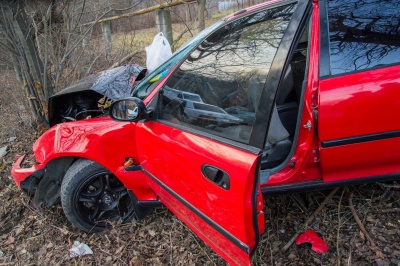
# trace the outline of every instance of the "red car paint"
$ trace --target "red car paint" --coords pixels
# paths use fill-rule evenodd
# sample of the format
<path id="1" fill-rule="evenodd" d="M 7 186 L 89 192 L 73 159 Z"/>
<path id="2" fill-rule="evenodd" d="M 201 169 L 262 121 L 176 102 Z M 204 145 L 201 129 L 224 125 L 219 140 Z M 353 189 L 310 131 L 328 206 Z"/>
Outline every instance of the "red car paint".
<path id="1" fill-rule="evenodd" d="M 319 153 L 318 140 L 314 131 L 301 127 L 299 132 L 298 143 L 292 158 L 286 167 L 280 171 L 273 174 L 268 182 L 260 185 L 263 186 L 271 186 L 280 185 L 319 179 L 321 178 L 318 151 Z M 309 69 L 307 75 L 307 89 L 305 93 L 304 104 L 300 125 L 305 125 L 309 122 L 311 123 L 311 127 L 313 130 L 315 126 L 312 111 L 318 108 L 318 107 L 319 73 L 319 49 L 310 49 L 309 62 Z M 319 11 L 317 3 L 313 3 L 312 21 L 311 30 L 311 47 L 319 47 Z M 289 167 L 290 162 L 295 162 L 295 167 Z"/>
<path id="2" fill-rule="evenodd" d="M 83 120 L 71 123 L 64 123 L 54 126 L 38 139 L 33 146 L 34 155 L 39 163 L 28 169 L 20 168 L 20 164 L 21 158 L 16 162 L 12 170 L 13 177 L 20 188 L 20 182 L 35 171 L 44 167 L 50 161 L 60 157 L 76 157 L 89 159 L 95 161 L 104 166 L 117 176 L 127 187 L 133 191 L 139 200 L 155 200 L 156 197 L 154 193 L 148 186 L 142 172 L 128 172 L 124 170 L 123 165 L 126 158 L 138 158 L 134 141 L 135 135 L 135 123 L 124 123 L 116 122 L 108 118 L 96 118 L 98 119 Z"/>
<path id="3" fill-rule="evenodd" d="M 22 168 L 21 165 L 27 156 L 25 155 L 18 157 L 12 168 L 11 173 L 12 176 L 18 187 L 21 188 L 21 184 L 20 183 L 35 172 L 39 170 L 44 168 L 44 165 L 40 164 L 36 164 L 29 168 Z"/>
<path id="4" fill-rule="evenodd" d="M 12 175 L 20 188 L 20 182 L 55 158 L 68 156 L 91 159 L 104 166 L 122 181 L 127 188 L 133 191 L 138 200 L 153 201 L 158 199 L 180 218 L 202 239 L 228 262 L 233 265 L 245 265 L 250 263 L 250 255 L 256 247 L 258 234 L 264 232 L 263 202 L 260 190 L 285 186 L 299 187 L 308 182 L 320 182 L 322 188 L 324 184 L 387 175 L 392 175 L 400 172 L 400 137 L 362 140 L 356 143 L 346 144 L 348 138 L 400 131 L 399 117 L 400 103 L 398 95 L 400 66 L 397 65 L 319 79 L 321 32 L 319 3 L 314 0 L 311 16 L 311 27 L 309 39 L 308 67 L 306 75 L 306 83 L 299 127 L 294 149 L 283 168 L 272 173 L 266 182 L 257 185 L 259 155 L 216 140 L 174 128 L 174 123 L 162 123 L 155 121 L 122 123 L 103 118 L 60 124 L 50 129 L 35 143 L 33 148 L 38 164 L 26 169 L 20 167 L 23 157 L 19 158 L 12 169 Z M 226 171 L 231 179 L 231 186 L 229 190 L 216 186 L 198 171 L 205 163 Z M 143 101 L 147 105 L 157 100 L 158 91 L 177 67 L 173 67 L 169 73 Z M 140 165 L 144 171 L 126 171 L 123 166 L 126 158 L 133 158 L 135 164 Z M 280 1 L 271 1 L 251 8 L 245 12 L 227 17 L 228 21 Z M 330 145 L 337 140 L 342 141 L 342 145 Z"/>
<path id="5" fill-rule="evenodd" d="M 252 223 L 252 203 L 248 200 L 252 192 L 254 179 L 257 155 L 239 151 L 229 146 L 210 141 L 202 137 L 176 130 L 163 124 L 150 122 L 137 125 L 137 139 L 146 139 L 154 145 L 149 146 L 144 142 L 138 142 L 139 160 L 142 166 L 151 176 L 155 176 L 164 181 L 164 185 L 178 194 L 201 212 L 232 234 L 245 245 L 254 246 L 255 238 L 252 227 L 247 225 Z M 154 182 L 150 182 L 150 187 L 154 189 L 161 200 L 167 206 L 194 231 L 209 230 L 207 234 L 213 244 L 222 240 L 218 232 L 209 227 L 204 227 L 195 223 L 195 216 L 191 215 L 172 200 L 168 193 Z M 201 168 L 202 164 L 207 164 L 215 166 L 226 171 L 231 176 L 231 186 L 229 191 L 214 185 L 199 172 L 192 170 Z M 233 263 L 239 257 L 240 251 L 234 245 L 228 245 L 232 248 L 219 250 Z M 162 150 L 158 149 L 159 145 L 167 146 Z M 225 216 L 219 215 L 224 208 Z M 237 205 L 244 206 L 238 210 Z M 223 245 L 216 245 L 226 247 L 225 240 Z M 230 156 L 235 152 L 235 157 Z"/>
<path id="6" fill-rule="evenodd" d="M 320 81 L 319 135 L 321 142 L 331 140 L 396 131 L 400 130 L 400 124 L 393 121 L 399 121 L 400 115 L 399 85 L 400 81 L 400 66 L 382 68 L 324 80 Z M 328 182 L 339 180 L 365 177 L 400 172 L 400 145 L 400 137 L 326 148 L 321 148 L 321 166 L 323 173 L 323 179 Z"/>

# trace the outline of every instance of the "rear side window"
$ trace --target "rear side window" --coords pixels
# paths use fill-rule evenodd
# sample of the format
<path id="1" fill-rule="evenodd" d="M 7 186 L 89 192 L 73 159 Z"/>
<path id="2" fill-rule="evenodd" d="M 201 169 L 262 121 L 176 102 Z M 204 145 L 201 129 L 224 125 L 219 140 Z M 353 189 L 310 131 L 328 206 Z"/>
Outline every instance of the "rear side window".
<path id="1" fill-rule="evenodd" d="M 400 62 L 400 0 L 328 0 L 328 14 L 330 46 L 331 74 L 334 75 L 349 72 L 357 71 L 398 63 Z"/>

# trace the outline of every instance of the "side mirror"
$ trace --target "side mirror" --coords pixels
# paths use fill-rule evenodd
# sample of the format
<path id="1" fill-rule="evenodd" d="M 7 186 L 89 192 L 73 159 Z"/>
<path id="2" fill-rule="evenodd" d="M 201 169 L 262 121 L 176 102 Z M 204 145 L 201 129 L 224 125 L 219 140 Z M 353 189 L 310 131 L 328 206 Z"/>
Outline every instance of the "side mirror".
<path id="1" fill-rule="evenodd" d="M 145 105 L 141 99 L 133 97 L 129 98 L 118 100 L 111 104 L 109 111 L 109 114 L 112 119 L 118 121 L 127 121 L 134 122 L 144 118 L 147 116 L 148 112 Z"/>

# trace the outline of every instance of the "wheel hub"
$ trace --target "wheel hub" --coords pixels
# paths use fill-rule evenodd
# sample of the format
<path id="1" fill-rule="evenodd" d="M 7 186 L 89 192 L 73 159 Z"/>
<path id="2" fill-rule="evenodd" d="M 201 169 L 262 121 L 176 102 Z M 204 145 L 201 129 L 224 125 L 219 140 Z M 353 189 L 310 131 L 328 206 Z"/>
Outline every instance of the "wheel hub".
<path id="1" fill-rule="evenodd" d="M 111 210 L 115 208 L 118 205 L 120 198 L 119 196 L 113 193 L 105 192 L 99 197 L 98 204 L 98 206 L 100 210 Z"/>
<path id="2" fill-rule="evenodd" d="M 112 196 L 106 193 L 104 195 L 103 193 L 102 199 L 101 197 L 103 203 L 109 205 L 113 202 L 113 200 Z"/>

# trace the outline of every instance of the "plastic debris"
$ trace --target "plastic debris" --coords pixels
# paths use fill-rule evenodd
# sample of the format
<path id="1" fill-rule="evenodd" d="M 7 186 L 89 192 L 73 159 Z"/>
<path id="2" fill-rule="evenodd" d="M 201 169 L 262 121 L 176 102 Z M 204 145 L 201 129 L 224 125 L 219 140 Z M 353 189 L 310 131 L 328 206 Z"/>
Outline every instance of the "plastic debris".
<path id="1" fill-rule="evenodd" d="M 299 235 L 297 238 L 295 243 L 298 245 L 305 243 L 309 243 L 312 245 L 311 249 L 316 252 L 320 254 L 325 253 L 328 251 L 329 247 L 324 240 L 317 235 L 314 230 L 309 229 L 304 233 Z"/>
<path id="2" fill-rule="evenodd" d="M 15 137 L 9 137 L 7 141 L 10 142 L 11 142 L 17 139 L 17 137 L 13 136 Z"/>
<path id="3" fill-rule="evenodd" d="M 3 251 L 0 250 L 0 256 L 1 258 L 4 254 Z"/>
<path id="4" fill-rule="evenodd" d="M 74 243 L 71 249 L 69 249 L 71 259 L 72 258 L 80 256 L 78 257 L 80 257 L 84 255 L 93 254 L 93 252 L 88 245 L 84 244 L 85 243 L 81 243 L 78 241 L 74 241 Z"/>
<path id="5" fill-rule="evenodd" d="M 4 157 L 8 152 L 7 149 L 8 151 L 8 146 L 3 146 L 5 147 L 1 147 L 0 150 L 0 158 Z"/>

